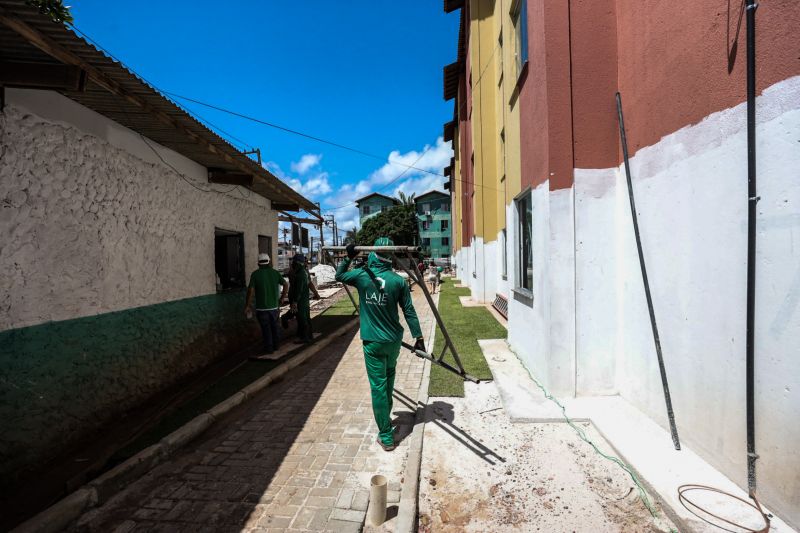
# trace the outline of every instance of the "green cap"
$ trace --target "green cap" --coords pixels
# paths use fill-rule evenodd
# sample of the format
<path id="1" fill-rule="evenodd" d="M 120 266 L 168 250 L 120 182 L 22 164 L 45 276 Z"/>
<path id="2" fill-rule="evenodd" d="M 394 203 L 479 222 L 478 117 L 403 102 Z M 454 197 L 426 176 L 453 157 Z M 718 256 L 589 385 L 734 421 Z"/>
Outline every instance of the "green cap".
<path id="1" fill-rule="evenodd" d="M 394 246 L 394 243 L 392 239 L 388 237 L 379 237 L 374 242 L 373 246 Z M 376 258 L 377 258 L 385 262 L 391 263 L 391 259 L 389 257 L 383 256 L 374 252 L 370 255 L 374 254 Z"/>

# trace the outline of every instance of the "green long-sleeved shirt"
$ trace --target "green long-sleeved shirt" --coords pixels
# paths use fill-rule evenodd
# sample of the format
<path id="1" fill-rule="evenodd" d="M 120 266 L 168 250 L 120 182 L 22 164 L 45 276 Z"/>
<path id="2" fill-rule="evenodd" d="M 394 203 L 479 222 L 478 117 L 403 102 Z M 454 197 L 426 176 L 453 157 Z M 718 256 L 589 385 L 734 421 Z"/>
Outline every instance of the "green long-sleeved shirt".
<path id="1" fill-rule="evenodd" d="M 399 320 L 398 307 L 402 309 L 406 321 L 413 337 L 422 337 L 420 325 L 412 300 L 409 287 L 404 279 L 392 271 L 390 265 L 371 253 L 368 259 L 367 266 L 375 276 L 377 284 L 364 269 L 348 270 L 352 260 L 346 259 L 341 262 L 336 273 L 336 280 L 354 287 L 358 290 L 360 305 L 360 333 L 363 341 L 398 342 L 403 338 L 403 328 Z M 377 285 L 382 285 L 381 291 Z"/>
<path id="2" fill-rule="evenodd" d="M 309 305 L 309 279 L 307 271 L 304 267 L 296 267 L 290 274 L 290 284 L 288 297 L 290 302 L 298 304 L 298 307 Z"/>

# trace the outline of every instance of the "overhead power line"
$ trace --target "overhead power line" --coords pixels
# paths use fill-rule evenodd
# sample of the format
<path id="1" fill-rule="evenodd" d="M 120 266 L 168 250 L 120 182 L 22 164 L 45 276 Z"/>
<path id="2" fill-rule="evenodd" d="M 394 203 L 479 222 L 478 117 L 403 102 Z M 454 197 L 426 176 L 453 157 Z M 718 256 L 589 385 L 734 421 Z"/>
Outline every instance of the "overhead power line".
<path id="1" fill-rule="evenodd" d="M 398 161 L 394 161 L 389 158 L 283 126 L 239 112 L 231 110 L 186 96 L 164 90 L 144 77 L 138 72 L 126 64 L 86 33 L 72 24 L 68 24 L 72 29 L 120 64 L 132 72 L 144 82 L 163 95 L 168 96 L 178 106 L 230 139 L 234 139 L 246 147 L 252 148 L 253 145 L 237 137 L 217 126 L 196 112 L 175 101 L 176 98 L 248 120 L 276 129 L 348 151 L 393 165 L 406 167 L 404 171 L 378 190 L 384 190 L 412 170 L 443 178 L 448 178 L 443 174 L 416 166 L 425 154 L 432 148 L 429 144 L 417 159 L 410 165 Z M 501 189 L 457 178 L 453 175 L 450 179 L 472 185 L 477 188 L 501 191 Z M 491 63 L 491 58 L 499 47 L 499 43 L 494 49 L 486 65 L 480 73 L 477 81 L 473 85 L 473 89 L 481 83 L 484 74 Z M 330 209 L 323 210 L 328 212 L 342 209 L 356 203 L 351 201 L 349 204 Z"/>
<path id="2" fill-rule="evenodd" d="M 389 159 L 384 156 L 375 154 L 339 143 L 286 127 L 242 113 L 211 104 L 192 98 L 167 91 L 162 91 L 163 93 L 172 97 L 184 100 L 251 121 L 289 133 L 355 153 L 368 157 L 389 163 L 393 165 L 404 166 L 410 169 L 436 176 L 445 177 L 443 174 L 435 172 L 429 170 Z"/>

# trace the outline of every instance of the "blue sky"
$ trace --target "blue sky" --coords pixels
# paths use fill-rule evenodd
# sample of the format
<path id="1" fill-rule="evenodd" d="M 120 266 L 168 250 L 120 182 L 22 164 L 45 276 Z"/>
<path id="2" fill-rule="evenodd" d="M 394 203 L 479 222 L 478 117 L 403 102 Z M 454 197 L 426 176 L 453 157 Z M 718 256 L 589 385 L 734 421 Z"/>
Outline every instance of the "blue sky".
<path id="1" fill-rule="evenodd" d="M 72 0 L 72 11 L 77 27 L 158 88 L 217 105 L 411 165 L 427 146 L 432 146 L 416 166 L 440 173 L 451 157 L 449 143 L 441 142 L 442 124 L 452 117 L 452 102 L 442 101 L 442 66 L 455 60 L 458 14 L 445 14 L 439 0 L 303 1 L 165 1 L 111 2 L 104 0 Z M 260 147 L 265 162 L 274 172 L 326 209 L 350 203 L 353 198 L 377 190 L 390 195 L 399 190 L 419 193 L 441 185 L 444 179 L 412 170 L 390 185 L 385 185 L 407 168 L 355 154 L 186 102 L 185 107 L 254 147 Z M 357 219 L 353 206 L 335 212 L 343 228 L 350 227 Z"/>

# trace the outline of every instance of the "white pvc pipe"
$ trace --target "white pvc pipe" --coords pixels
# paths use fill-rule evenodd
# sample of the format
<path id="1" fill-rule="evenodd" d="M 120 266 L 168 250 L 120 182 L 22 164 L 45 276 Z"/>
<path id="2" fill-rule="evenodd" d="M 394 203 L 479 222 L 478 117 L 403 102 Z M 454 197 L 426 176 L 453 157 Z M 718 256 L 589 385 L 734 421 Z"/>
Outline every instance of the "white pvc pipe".
<path id="1" fill-rule="evenodd" d="M 369 519 L 373 526 L 379 526 L 386 520 L 387 504 L 387 480 L 385 476 L 381 475 L 375 475 L 371 477 L 370 490 L 370 501 L 368 513 Z"/>

